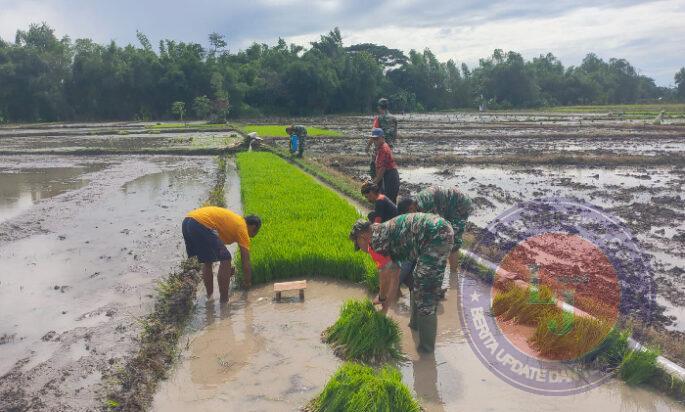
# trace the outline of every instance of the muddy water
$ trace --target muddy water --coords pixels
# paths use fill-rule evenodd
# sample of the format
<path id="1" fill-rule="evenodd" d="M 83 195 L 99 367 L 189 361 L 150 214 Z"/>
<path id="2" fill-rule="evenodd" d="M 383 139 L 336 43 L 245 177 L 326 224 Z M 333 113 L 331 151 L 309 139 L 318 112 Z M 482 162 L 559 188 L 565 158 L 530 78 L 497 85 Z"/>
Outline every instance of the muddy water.
<path id="1" fill-rule="evenodd" d="M 666 303 L 667 315 L 675 317 L 673 329 L 684 330 L 685 284 L 683 277 L 685 265 L 685 246 L 681 239 L 685 234 L 685 199 L 681 196 L 685 189 L 685 180 L 682 167 L 627 167 L 605 168 L 490 166 L 451 166 L 447 167 L 406 168 L 401 170 L 401 178 L 410 192 L 432 184 L 447 186 L 457 185 L 473 199 L 476 208 L 471 220 L 480 227 L 485 227 L 497 216 L 520 201 L 543 197 L 575 197 L 599 206 L 626 222 L 650 256 L 661 298 L 659 303 Z"/>
<path id="2" fill-rule="evenodd" d="M 205 200 L 215 172 L 215 159 L 211 157 L 167 157 L 131 156 L 92 158 L 93 162 L 107 164 L 107 168 L 89 174 L 88 183 L 80 189 L 70 190 L 38 203 L 0 224 L 0 339 L 0 411 L 12 408 L 42 410 L 48 405 L 55 410 L 83 410 L 96 408 L 102 373 L 117 367 L 136 346 L 134 339 L 139 333 L 137 318 L 151 311 L 156 280 L 164 278 L 185 255 L 179 230 L 182 216 Z M 72 158 L 46 157 L 41 161 L 64 165 L 72 162 Z"/>
<path id="3" fill-rule="evenodd" d="M 182 339 L 182 361 L 169 380 L 163 383 L 154 400 L 153 411 L 204 411 L 225 410 L 248 411 L 295 411 L 318 394 L 340 363 L 328 346 L 321 343 L 320 332 L 336 320 L 342 302 L 346 299 L 367 296 L 363 289 L 347 284 L 329 281 L 309 280 L 304 303 L 294 296 L 281 303 L 273 302 L 272 285 L 258 287 L 245 294 L 234 292 L 228 305 L 223 306 L 214 300 L 200 299 L 195 315 L 191 333 Z M 414 350 L 415 339 L 408 327 L 408 302 L 406 297 L 390 315 L 398 320 L 403 332 L 402 346 L 409 360 L 401 366 L 404 382 L 411 388 L 427 411 L 566 411 L 589 410 L 618 411 L 684 411 L 684 407 L 647 390 L 629 387 L 615 380 L 586 393 L 565 397 L 545 397 L 520 391 L 499 380 L 476 358 L 466 341 L 458 319 L 458 304 L 454 288 L 439 308 L 439 325 L 437 349 L 433 356 L 420 355 Z M 456 276 L 451 283 L 456 287 Z"/>
<path id="4" fill-rule="evenodd" d="M 346 299 L 367 296 L 362 289 L 341 283 L 309 280 L 305 301 L 301 302 L 296 292 L 279 303 L 273 301 L 273 287 L 268 285 L 250 290 L 246 295 L 234 292 L 227 307 L 213 300 L 200 299 L 194 323 L 196 328 L 205 327 L 183 339 L 190 344 L 183 354 L 183 359 L 172 378 L 162 384 L 154 400 L 153 411 L 203 411 L 218 410 L 257 411 L 270 410 L 275 411 L 296 410 L 317 394 L 340 363 L 329 348 L 319 340 L 321 332 L 336 320 L 342 302 Z"/>
<path id="5" fill-rule="evenodd" d="M 36 203 L 42 200 L 85 186 L 88 182 L 87 174 L 101 169 L 105 166 L 97 163 L 91 164 L 75 165 L 71 167 L 27 168 L 17 168 L 12 165 L 3 164 L 0 158 L 0 222 L 5 221 L 29 209 Z"/>

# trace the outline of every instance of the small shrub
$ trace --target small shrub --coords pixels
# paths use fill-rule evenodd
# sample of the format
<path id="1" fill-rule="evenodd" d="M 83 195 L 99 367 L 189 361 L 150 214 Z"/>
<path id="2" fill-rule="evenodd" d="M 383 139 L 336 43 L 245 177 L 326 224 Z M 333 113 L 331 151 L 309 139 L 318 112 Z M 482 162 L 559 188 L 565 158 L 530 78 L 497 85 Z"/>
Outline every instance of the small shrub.
<path id="1" fill-rule="evenodd" d="M 630 350 L 625 356 L 619 367 L 619 374 L 621 378 L 630 385 L 638 385 L 645 382 L 655 375 L 657 368 L 656 360 L 659 355 L 659 351 L 648 348 L 642 351 L 638 350 Z"/>
<path id="2" fill-rule="evenodd" d="M 308 410 L 318 412 L 348 411 L 361 412 L 375 412 L 379 411 L 396 412 L 419 412 L 421 409 L 418 403 L 412 396 L 409 390 L 402 382 L 400 372 L 394 367 L 386 366 L 376 372 L 370 367 L 349 362 L 343 364 L 329 381 L 320 395 L 312 401 Z"/>
<path id="3" fill-rule="evenodd" d="M 348 300 L 342 307 L 340 316 L 334 324 L 323 332 L 323 340 L 333 346 L 336 353 L 344 359 L 372 363 L 381 363 L 389 360 L 401 358 L 400 341 L 401 333 L 397 322 L 377 311 L 369 299 L 362 300 Z"/>

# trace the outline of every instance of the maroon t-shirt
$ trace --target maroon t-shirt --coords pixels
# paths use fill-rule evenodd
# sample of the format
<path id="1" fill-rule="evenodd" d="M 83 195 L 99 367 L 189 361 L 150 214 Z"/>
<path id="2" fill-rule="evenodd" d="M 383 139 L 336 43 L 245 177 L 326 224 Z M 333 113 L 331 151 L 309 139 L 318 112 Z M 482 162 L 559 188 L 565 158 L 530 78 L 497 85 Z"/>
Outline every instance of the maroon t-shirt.
<path id="1" fill-rule="evenodd" d="M 392 155 L 391 149 L 387 143 L 383 143 L 383 145 L 377 149 L 378 151 L 375 164 L 376 169 L 382 168 L 386 170 L 392 169 L 396 169 L 397 166 Z"/>

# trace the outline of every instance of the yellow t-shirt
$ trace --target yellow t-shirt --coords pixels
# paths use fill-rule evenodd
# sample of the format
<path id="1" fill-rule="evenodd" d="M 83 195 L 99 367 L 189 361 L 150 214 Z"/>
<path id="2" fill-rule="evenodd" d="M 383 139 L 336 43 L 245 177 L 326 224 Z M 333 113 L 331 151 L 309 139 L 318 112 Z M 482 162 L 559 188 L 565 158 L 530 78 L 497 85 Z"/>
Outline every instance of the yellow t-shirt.
<path id="1" fill-rule="evenodd" d="M 209 206 L 196 209 L 188 213 L 187 216 L 195 220 L 206 227 L 217 231 L 220 238 L 225 244 L 231 244 L 235 242 L 248 250 L 250 246 L 250 238 L 248 232 L 247 225 L 243 217 L 227 209 L 219 207 Z"/>

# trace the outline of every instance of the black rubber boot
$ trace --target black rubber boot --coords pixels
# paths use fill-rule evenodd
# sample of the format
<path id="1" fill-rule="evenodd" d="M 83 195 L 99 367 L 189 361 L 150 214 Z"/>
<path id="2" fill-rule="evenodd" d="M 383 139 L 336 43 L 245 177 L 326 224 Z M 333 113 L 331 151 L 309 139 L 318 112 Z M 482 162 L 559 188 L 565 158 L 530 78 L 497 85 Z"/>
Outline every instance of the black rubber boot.
<path id="1" fill-rule="evenodd" d="M 437 313 L 430 315 L 422 315 L 417 312 L 417 323 L 419 335 L 419 343 L 417 349 L 419 352 L 426 353 L 433 353 L 435 348 L 435 344 L 437 332 Z"/>

